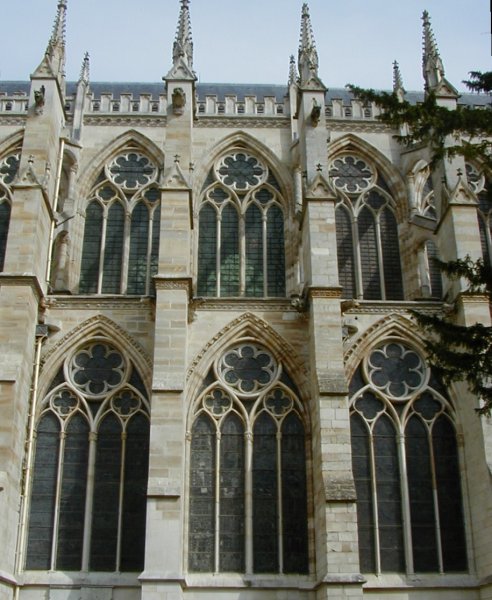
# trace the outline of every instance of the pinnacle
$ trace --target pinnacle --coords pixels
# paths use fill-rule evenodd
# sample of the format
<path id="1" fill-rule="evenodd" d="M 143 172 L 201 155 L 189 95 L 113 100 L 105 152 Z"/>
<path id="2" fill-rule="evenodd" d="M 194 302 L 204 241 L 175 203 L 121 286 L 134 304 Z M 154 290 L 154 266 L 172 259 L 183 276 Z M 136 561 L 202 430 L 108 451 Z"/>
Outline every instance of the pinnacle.
<path id="1" fill-rule="evenodd" d="M 404 89 L 402 77 L 399 65 L 396 59 L 393 63 L 393 91 L 396 92 L 401 91 L 399 90 L 404 91 Z"/>

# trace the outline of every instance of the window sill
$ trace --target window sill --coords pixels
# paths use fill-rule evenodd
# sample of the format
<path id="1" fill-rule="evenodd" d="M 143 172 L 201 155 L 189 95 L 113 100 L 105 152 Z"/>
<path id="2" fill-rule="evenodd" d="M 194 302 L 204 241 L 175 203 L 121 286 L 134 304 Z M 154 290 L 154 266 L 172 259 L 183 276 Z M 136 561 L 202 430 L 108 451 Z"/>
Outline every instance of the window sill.
<path id="1" fill-rule="evenodd" d="M 443 574 L 435 573 L 431 573 L 407 575 L 402 573 L 384 573 L 380 575 L 370 574 L 364 574 L 366 582 L 362 587 L 367 590 L 372 589 L 400 589 L 453 588 L 467 589 L 478 587 L 478 582 L 476 578 L 464 572 L 462 573 Z"/>

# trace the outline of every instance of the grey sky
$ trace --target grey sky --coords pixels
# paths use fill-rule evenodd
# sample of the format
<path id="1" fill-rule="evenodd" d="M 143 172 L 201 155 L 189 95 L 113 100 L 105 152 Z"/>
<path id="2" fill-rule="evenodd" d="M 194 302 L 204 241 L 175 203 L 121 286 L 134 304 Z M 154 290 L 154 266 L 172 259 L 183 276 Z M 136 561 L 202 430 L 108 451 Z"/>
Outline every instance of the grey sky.
<path id="1" fill-rule="evenodd" d="M 489 0 L 310 0 L 309 5 L 320 62 L 320 75 L 327 87 L 341 87 L 349 82 L 368 87 L 389 88 L 392 82 L 392 60 L 399 60 L 405 87 L 410 90 L 421 89 L 421 15 L 424 8 L 428 10 L 448 79 L 459 89 L 465 89 L 461 83 L 469 70 L 491 70 L 491 48 Z M 302 0 L 190 0 L 194 48 L 194 67 L 201 82 L 286 83 L 290 53 L 297 56 Z M 169 70 L 180 0 L 68 0 L 67 53 L 67 80 L 77 80 L 84 52 L 89 51 L 91 58 L 91 80 L 96 81 L 158 81 Z M 58 0 L 22 0 L 18 3 L 1 0 L 2 41 L 0 55 L 0 80 L 26 80 L 40 61 L 50 35 Z"/>

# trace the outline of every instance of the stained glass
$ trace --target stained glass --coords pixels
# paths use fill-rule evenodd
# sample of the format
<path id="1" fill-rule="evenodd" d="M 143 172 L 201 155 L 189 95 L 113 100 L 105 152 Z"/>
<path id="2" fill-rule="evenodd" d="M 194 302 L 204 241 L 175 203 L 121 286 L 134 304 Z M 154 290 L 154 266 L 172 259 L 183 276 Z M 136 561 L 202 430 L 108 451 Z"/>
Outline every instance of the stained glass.
<path id="1" fill-rule="evenodd" d="M 342 298 L 356 298 L 355 279 L 354 246 L 351 219 L 347 209 L 343 205 L 339 205 L 335 210 L 336 224 L 337 250 L 338 270 L 339 282 L 342 287 Z"/>
<path id="2" fill-rule="evenodd" d="M 11 209 L 10 205 L 6 199 L 2 199 L 0 195 L 0 271 L 2 271 L 4 267 L 4 263 L 6 250 L 10 218 Z"/>
<path id="3" fill-rule="evenodd" d="M 130 246 L 128 270 L 127 289 L 127 294 L 145 294 L 146 290 L 147 274 L 147 255 L 149 228 L 149 213 L 148 209 L 143 202 L 139 202 L 133 210 L 131 219 Z"/>
<path id="4" fill-rule="evenodd" d="M 124 240 L 125 216 L 125 212 L 123 206 L 119 203 L 115 203 L 109 208 L 106 229 L 106 236 L 104 252 L 103 280 L 102 285 L 102 293 L 117 294 L 121 293 L 121 284 L 122 264 Z"/>
<path id="5" fill-rule="evenodd" d="M 199 226 L 198 265 L 197 292 L 199 296 L 217 296 L 217 214 L 210 204 L 205 204 L 200 211 Z"/>
<path id="6" fill-rule="evenodd" d="M 268 286 L 267 295 L 271 297 L 280 297 L 285 296 L 285 261 L 284 238 L 284 219 L 282 211 L 278 206 L 274 205 L 269 208 L 267 215 L 267 276 Z"/>
<path id="7" fill-rule="evenodd" d="M 254 296 L 259 297 L 264 296 L 263 242 L 263 221 L 260 209 L 256 205 L 251 205 L 246 212 L 245 226 L 246 244 L 246 280 L 245 284 L 246 296 Z"/>
<path id="8" fill-rule="evenodd" d="M 96 200 L 89 203 L 86 212 L 86 220 L 84 234 L 83 248 L 81 262 L 81 271 L 79 289 L 80 294 L 86 294 L 97 293 L 98 289 L 98 280 L 100 264 L 101 245 L 103 221 L 103 208 Z"/>
<path id="9" fill-rule="evenodd" d="M 222 211 L 221 230 L 220 263 L 220 284 L 219 296 L 239 296 L 239 274 L 240 270 L 239 251 L 239 230 L 238 215 L 236 210 L 232 204 L 227 204 Z"/>

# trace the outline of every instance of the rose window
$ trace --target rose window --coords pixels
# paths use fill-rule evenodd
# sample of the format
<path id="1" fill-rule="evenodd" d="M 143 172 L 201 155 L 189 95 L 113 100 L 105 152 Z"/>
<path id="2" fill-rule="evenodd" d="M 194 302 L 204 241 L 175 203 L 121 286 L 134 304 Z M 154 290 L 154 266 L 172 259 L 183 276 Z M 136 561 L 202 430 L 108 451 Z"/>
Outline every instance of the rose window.
<path id="1" fill-rule="evenodd" d="M 404 399 L 424 384 L 425 376 L 425 368 L 422 360 L 416 352 L 398 343 L 389 343 L 374 350 L 367 361 L 366 368 L 370 382 L 381 391 L 395 399 Z"/>
<path id="2" fill-rule="evenodd" d="M 100 396 L 117 387 L 123 382 L 126 366 L 123 356 L 116 350 L 107 344 L 99 343 L 95 343 L 80 350 L 72 359 L 69 366 L 70 377 L 76 387 L 82 391 L 92 396 L 96 397 Z"/>
<path id="3" fill-rule="evenodd" d="M 335 186 L 337 188 L 348 193 L 359 193 L 370 188 L 373 182 L 374 176 L 373 171 L 362 159 L 351 156 L 346 156 L 336 159 L 332 164 L 330 170 L 330 175 Z"/>
<path id="4" fill-rule="evenodd" d="M 267 174 L 267 169 L 257 158 L 242 152 L 238 152 L 231 155 L 226 156 L 220 160 L 216 166 L 216 171 L 218 179 L 225 185 L 239 191 L 246 191 L 256 186 L 265 181 Z"/>
<path id="5" fill-rule="evenodd" d="M 271 354 L 261 347 L 251 344 L 246 344 L 228 350 L 219 361 L 218 371 L 220 376 L 225 383 L 236 390 L 240 393 L 249 394 L 254 393 L 270 384 L 275 378 L 277 371 L 277 364 Z"/>
<path id="6" fill-rule="evenodd" d="M 146 156 L 136 152 L 128 152 L 117 157 L 109 164 L 108 168 L 109 178 L 116 184 L 127 190 L 134 190 L 142 187 L 154 180 L 157 172 L 156 168 Z"/>

